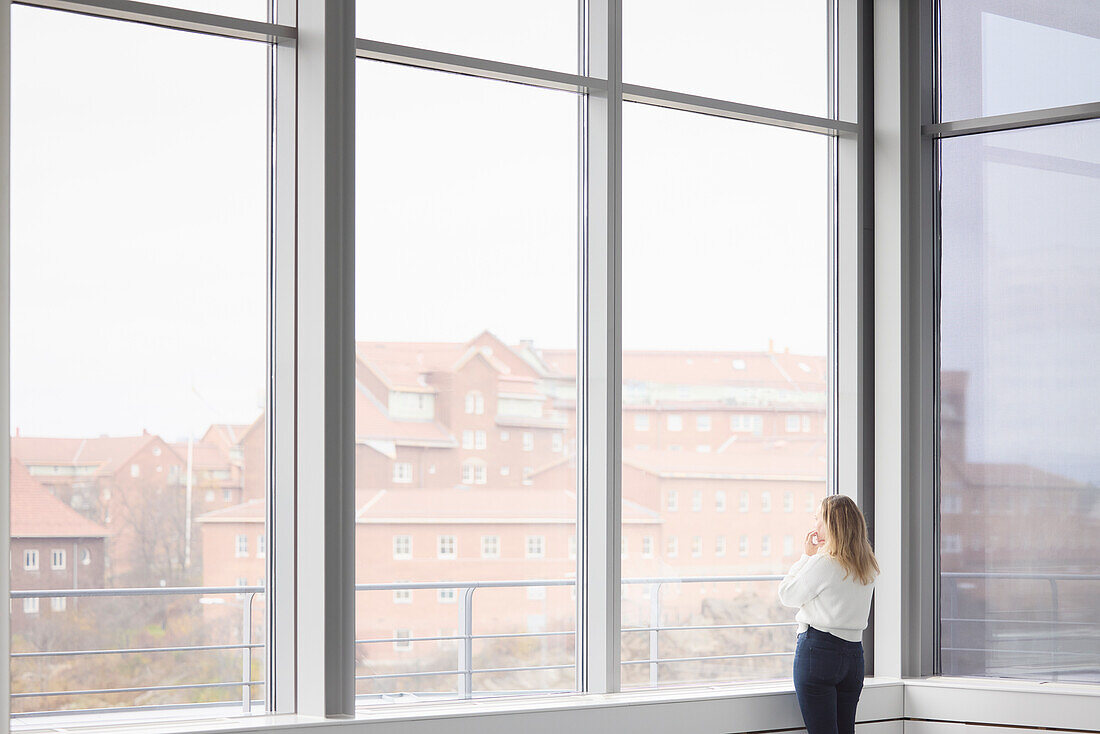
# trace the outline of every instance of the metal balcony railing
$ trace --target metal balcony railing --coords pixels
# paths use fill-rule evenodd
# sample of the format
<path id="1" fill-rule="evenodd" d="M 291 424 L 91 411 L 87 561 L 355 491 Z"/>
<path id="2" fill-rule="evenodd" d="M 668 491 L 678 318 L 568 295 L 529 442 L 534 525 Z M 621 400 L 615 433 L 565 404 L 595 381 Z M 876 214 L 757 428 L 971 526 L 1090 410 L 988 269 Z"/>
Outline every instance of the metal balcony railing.
<path id="1" fill-rule="evenodd" d="M 262 586 L 232 586 L 224 587 L 174 587 L 164 588 L 12 590 L 11 599 L 63 597 L 196 596 L 234 594 L 242 598 L 241 643 L 231 644 L 27 652 L 13 653 L 12 659 L 217 650 L 241 650 L 241 680 L 203 683 L 64 691 L 25 692 L 12 694 L 12 698 L 25 698 L 207 688 L 241 688 L 240 711 L 248 714 L 252 708 L 252 689 L 264 685 L 264 680 L 251 680 L 252 649 L 263 647 L 262 643 L 252 643 L 252 609 L 254 597 L 265 592 Z M 453 675 L 458 678 L 457 698 L 474 698 L 473 678 L 474 674 L 574 668 L 573 664 L 486 668 L 473 667 L 473 641 L 497 638 L 546 638 L 576 635 L 576 630 L 473 634 L 475 592 L 482 589 L 575 586 L 575 579 L 535 579 L 531 580 L 474 582 L 420 582 L 355 585 L 356 592 L 454 589 L 461 592 L 457 597 L 460 627 L 457 635 L 402 638 L 393 637 L 356 639 L 356 645 L 455 640 L 460 643 L 457 666 L 444 670 L 404 672 L 356 676 L 356 681 Z M 737 654 L 664 658 L 660 656 L 661 633 L 731 629 L 743 630 L 797 626 L 795 622 L 697 625 L 661 625 L 662 612 L 661 591 L 665 584 L 779 582 L 783 575 L 715 576 L 631 578 L 623 579 L 623 586 L 648 585 L 651 626 L 622 628 L 622 634 L 649 633 L 649 651 L 645 659 L 622 661 L 622 665 L 649 665 L 649 685 L 660 685 L 660 664 L 700 661 L 793 656 L 793 650 Z M 1052 632 L 1064 627 L 1099 627 L 1093 622 L 1059 621 L 1058 581 L 1099 581 L 1100 575 L 944 572 L 944 580 L 973 579 L 1046 580 L 1051 588 L 1050 620 L 944 618 L 942 622 L 998 624 L 1045 625 Z M 1020 650 L 1021 653 L 1050 655 L 1052 667 L 1059 657 L 1090 655 L 1076 651 Z M 72 711 L 39 711 L 16 714 L 21 717 L 79 713 Z M 1002 648 L 981 648 L 982 652 L 1013 652 Z M 85 709 L 84 713 L 102 712 L 109 709 Z M 523 693 L 549 693 L 554 691 L 523 691 Z M 948 647 L 943 650 L 970 650 Z M 110 711 L 126 710 L 117 706 Z"/>

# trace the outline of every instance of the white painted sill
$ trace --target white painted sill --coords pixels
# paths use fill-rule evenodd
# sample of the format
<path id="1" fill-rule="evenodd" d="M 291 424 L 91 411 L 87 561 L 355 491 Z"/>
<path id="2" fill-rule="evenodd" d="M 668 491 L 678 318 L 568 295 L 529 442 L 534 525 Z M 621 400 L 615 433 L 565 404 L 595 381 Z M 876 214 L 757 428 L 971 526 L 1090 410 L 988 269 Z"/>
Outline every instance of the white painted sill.
<path id="1" fill-rule="evenodd" d="M 586 710 L 632 706 L 794 695 L 793 683 L 788 680 L 767 684 L 737 684 L 599 694 L 574 693 L 545 696 L 499 698 L 383 705 L 358 710 L 354 718 L 333 719 L 295 714 L 267 714 L 182 719 L 165 719 L 139 723 L 131 721 L 114 725 L 103 722 L 84 725 L 23 723 L 11 729 L 15 734 L 53 734 L 57 732 L 85 732 L 89 734 L 202 734 L 218 732 L 291 731 L 304 728 L 360 726 L 364 723 L 406 722 L 489 715 L 526 714 L 542 712 Z M 866 678 L 864 690 L 902 686 L 901 678 Z"/>

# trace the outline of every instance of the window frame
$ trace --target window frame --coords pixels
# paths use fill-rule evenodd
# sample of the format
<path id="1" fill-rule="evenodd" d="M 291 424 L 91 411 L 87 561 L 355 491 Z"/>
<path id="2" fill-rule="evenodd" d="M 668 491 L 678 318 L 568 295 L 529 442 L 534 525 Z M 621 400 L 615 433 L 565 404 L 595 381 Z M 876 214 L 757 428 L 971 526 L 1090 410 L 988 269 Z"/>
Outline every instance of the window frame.
<path id="1" fill-rule="evenodd" d="M 297 364 L 295 373 L 270 369 L 266 431 L 268 455 L 267 577 L 272 590 L 287 589 L 266 605 L 271 652 L 268 656 L 268 710 L 338 716 L 354 714 L 354 687 L 346 672 L 355 640 L 351 563 L 355 522 L 344 480 L 354 471 L 354 418 L 348 408 L 354 388 L 350 357 L 354 339 L 343 314 L 353 305 L 354 181 L 339 164 L 354 152 L 354 58 L 383 58 L 430 68 L 458 65 L 476 76 L 524 81 L 545 87 L 575 88 L 588 93 L 583 143 L 588 154 L 586 227 L 583 247 L 582 330 L 577 351 L 590 357 L 578 366 L 578 447 L 588 463 L 578 462 L 578 519 L 591 518 L 581 529 L 578 558 L 580 618 L 605 621 L 577 635 L 577 679 L 580 692 L 613 693 L 619 689 L 619 620 L 621 511 L 618 493 L 621 482 L 621 162 L 615 153 L 621 144 L 621 108 L 624 100 L 660 106 L 696 105 L 696 112 L 833 134 L 841 147 L 856 138 L 853 109 L 841 105 L 828 120 L 716 100 L 687 100 L 677 93 L 636 88 L 623 83 L 621 61 L 622 4 L 614 0 L 595 0 L 585 5 L 587 28 L 603 30 L 585 35 L 583 75 L 567 75 L 441 55 L 416 49 L 383 49 L 376 43 L 354 39 L 354 3 L 330 0 L 304 5 L 297 19 L 287 14 L 293 0 L 275 0 L 278 20 L 293 18 L 292 26 L 240 21 L 179 9 L 159 9 L 154 24 L 257 40 L 272 39 L 275 147 L 272 193 L 273 261 L 269 332 L 269 364 Z M 840 0 L 843 36 L 855 37 L 854 4 Z M 295 499 L 308 486 L 320 509 L 306 514 Z M 0 346 L 6 358 L 9 309 L 0 304 Z M 0 387 L 0 428 L 7 429 L 9 384 Z M 855 190 L 847 191 L 843 173 L 840 182 L 845 211 L 855 209 Z M 110 18 L 109 1 L 87 0 L 82 5 Z M 0 241 L 0 276 L 7 280 L 7 234 Z M 7 215 L 8 161 L 2 160 L 3 213 Z M 851 443 L 847 464 L 857 466 L 863 446 Z M 298 189 L 321 192 L 316 201 L 294 199 Z M 839 74 L 851 86 L 852 64 L 841 60 Z M 837 458 L 830 456 L 830 491 L 836 490 Z M 847 429 L 830 427 L 833 452 Z M 310 48 L 296 48 L 298 35 L 315 40 Z M 4 123 L 10 111 L 6 92 L 0 111 Z M 841 238 L 854 238 L 840 215 Z M 830 376 L 830 401 L 837 391 L 837 377 Z M 0 450 L 0 469 L 7 463 L 7 448 Z M 837 423 L 853 420 L 842 410 Z"/>

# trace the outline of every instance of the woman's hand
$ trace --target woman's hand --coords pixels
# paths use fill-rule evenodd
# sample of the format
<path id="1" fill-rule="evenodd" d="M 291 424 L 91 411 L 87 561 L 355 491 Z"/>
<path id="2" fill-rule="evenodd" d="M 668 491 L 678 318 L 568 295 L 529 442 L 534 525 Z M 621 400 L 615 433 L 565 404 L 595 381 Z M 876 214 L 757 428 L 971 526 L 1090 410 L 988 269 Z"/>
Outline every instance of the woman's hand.
<path id="1" fill-rule="evenodd" d="M 807 534 L 804 541 L 804 554 L 811 556 L 815 555 L 820 546 L 817 543 L 817 534 L 816 530 L 810 530 Z"/>

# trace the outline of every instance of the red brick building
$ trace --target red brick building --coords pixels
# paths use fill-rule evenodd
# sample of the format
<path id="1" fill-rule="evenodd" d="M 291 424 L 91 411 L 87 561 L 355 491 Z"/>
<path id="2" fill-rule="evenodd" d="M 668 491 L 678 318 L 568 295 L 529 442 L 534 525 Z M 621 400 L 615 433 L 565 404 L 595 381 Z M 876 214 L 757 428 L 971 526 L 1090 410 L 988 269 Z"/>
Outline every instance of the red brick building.
<path id="1" fill-rule="evenodd" d="M 108 530 L 83 516 L 56 497 L 17 460 L 11 461 L 11 588 L 17 590 L 99 588 L 103 586 Z M 41 599 L 12 600 L 12 629 L 18 634 L 29 622 L 51 615 L 66 614 L 74 601 L 63 597 L 49 597 Z"/>

